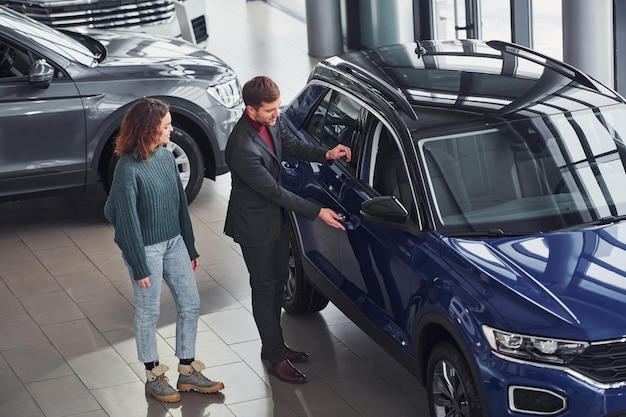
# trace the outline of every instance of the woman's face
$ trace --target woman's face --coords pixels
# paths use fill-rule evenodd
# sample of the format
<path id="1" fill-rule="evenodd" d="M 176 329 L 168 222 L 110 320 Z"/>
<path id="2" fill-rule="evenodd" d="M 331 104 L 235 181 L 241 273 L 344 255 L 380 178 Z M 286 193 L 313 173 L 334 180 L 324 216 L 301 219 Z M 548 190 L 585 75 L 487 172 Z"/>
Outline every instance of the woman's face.
<path id="1" fill-rule="evenodd" d="M 157 144 L 160 146 L 169 143 L 170 135 L 173 129 L 171 122 L 172 122 L 171 114 L 168 112 L 161 120 L 160 124 L 158 128 L 157 139 Z"/>

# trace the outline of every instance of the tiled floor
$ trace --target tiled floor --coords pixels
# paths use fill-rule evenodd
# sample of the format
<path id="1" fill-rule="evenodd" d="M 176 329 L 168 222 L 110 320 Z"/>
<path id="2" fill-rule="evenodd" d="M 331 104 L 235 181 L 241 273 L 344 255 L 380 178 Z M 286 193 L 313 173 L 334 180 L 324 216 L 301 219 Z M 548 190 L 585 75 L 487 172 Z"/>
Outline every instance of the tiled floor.
<path id="1" fill-rule="evenodd" d="M 248 278 L 238 246 L 221 233 L 230 184 L 228 174 L 214 182 L 207 179 L 191 210 L 202 267 L 196 273 L 202 304 L 196 356 L 208 366 L 207 376 L 224 381 L 226 390 L 216 395 L 185 393 L 180 403 L 165 404 L 146 397 L 143 390 L 144 368 L 137 360 L 134 345 L 132 291 L 119 251 L 113 241 L 113 232 L 101 213 L 105 197 L 100 187 L 90 188 L 85 196 L 55 197 L 0 204 L 0 417 L 104 417 L 173 416 L 196 417 L 273 417 L 308 416 L 350 417 L 356 416 L 411 417 L 427 415 L 423 387 L 331 305 L 319 314 L 303 317 L 284 316 L 284 325 L 289 344 L 309 351 L 312 359 L 300 367 L 309 377 L 307 384 L 289 385 L 268 376 L 259 357 L 260 342 L 250 310 Z M 271 76 L 281 85 L 285 104 L 298 92 L 315 60 L 308 58 L 305 24 L 259 1 L 227 0 L 208 0 L 210 34 L 209 49 L 234 66 L 243 81 L 261 73 Z M 158 339 L 162 362 L 170 366 L 169 378 L 174 380 L 177 360 L 172 354 L 175 332 L 172 296 L 164 293 Z"/>

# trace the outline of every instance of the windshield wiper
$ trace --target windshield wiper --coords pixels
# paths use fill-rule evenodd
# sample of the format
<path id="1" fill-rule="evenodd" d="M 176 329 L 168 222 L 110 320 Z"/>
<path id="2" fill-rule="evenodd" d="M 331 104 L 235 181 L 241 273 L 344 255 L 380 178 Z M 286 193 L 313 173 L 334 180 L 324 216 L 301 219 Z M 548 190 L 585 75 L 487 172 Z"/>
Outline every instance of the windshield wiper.
<path id="1" fill-rule="evenodd" d="M 451 237 L 504 237 L 521 236 L 525 236 L 539 234 L 543 234 L 543 231 L 536 231 L 532 232 L 526 231 L 505 231 L 499 228 L 495 228 L 484 231 L 469 231 L 450 233 L 444 235 Z"/>
<path id="2" fill-rule="evenodd" d="M 558 230 L 570 230 L 583 227 L 597 226 L 610 224 L 617 223 L 626 219 L 626 215 L 612 216 L 606 216 L 599 219 L 594 220 L 577 224 L 560 229 Z"/>

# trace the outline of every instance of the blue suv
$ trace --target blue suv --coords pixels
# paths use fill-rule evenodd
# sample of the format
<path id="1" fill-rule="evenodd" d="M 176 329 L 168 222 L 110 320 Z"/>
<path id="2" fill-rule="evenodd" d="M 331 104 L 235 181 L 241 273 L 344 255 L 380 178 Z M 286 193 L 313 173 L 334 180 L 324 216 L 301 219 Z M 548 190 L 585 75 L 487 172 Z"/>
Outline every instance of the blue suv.
<path id="1" fill-rule="evenodd" d="M 284 309 L 292 315 L 322 310 L 330 300 L 419 379 L 426 387 L 431 416 L 540 416 L 626 417 L 626 221 L 626 103 L 618 94 L 573 67 L 514 44 L 465 40 L 412 43 L 369 49 L 327 59 L 315 67 L 304 90 L 286 107 L 281 119 L 300 140 L 330 148 L 339 143 L 352 147 L 354 158 L 329 165 L 284 159 L 281 181 L 286 188 L 344 215 L 345 233 L 323 224 L 292 214 L 291 277 L 285 289 Z"/>

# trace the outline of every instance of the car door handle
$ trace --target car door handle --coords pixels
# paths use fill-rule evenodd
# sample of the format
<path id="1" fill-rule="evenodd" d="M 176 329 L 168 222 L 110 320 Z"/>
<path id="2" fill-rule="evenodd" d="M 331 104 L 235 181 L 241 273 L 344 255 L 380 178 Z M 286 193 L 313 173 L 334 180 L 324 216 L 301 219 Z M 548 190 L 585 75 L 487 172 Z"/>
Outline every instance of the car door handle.
<path id="1" fill-rule="evenodd" d="M 297 174 L 296 169 L 297 171 L 298 166 L 291 163 L 285 160 L 281 161 L 281 166 L 284 171 L 288 176 L 295 177 Z"/>
<path id="2" fill-rule="evenodd" d="M 281 165 L 284 169 L 291 170 L 296 169 L 297 167 L 297 165 L 293 165 L 288 161 L 283 160 L 282 162 L 281 160 Z"/>
<path id="3" fill-rule="evenodd" d="M 342 218 L 342 219 L 338 221 L 344 226 L 346 230 L 354 230 L 355 228 L 355 226 L 353 222 L 348 219 L 348 216 L 344 215 L 346 214 L 338 213 Z"/>

